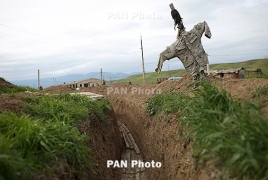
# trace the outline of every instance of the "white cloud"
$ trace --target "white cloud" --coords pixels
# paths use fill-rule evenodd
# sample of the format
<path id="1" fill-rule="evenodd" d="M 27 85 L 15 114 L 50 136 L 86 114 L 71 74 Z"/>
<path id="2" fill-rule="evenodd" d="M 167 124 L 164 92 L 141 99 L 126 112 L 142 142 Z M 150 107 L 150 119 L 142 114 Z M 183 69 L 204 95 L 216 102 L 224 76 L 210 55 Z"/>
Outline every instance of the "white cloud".
<path id="1" fill-rule="evenodd" d="M 173 21 L 170 14 L 169 2 L 160 0 L 156 1 L 125 1 L 121 0 L 111 1 L 90 1 L 86 0 L 72 1 L 50 1 L 10 0 L 8 1 L 0 1 L 0 72 L 0 76 L 4 77 L 9 80 L 28 79 L 36 75 L 37 69 L 48 76 L 64 75 L 70 73 L 89 73 L 104 68 L 106 72 L 125 72 L 141 65 L 140 35 L 143 39 L 145 64 L 150 72 L 157 65 L 159 53 L 175 41 L 176 33 L 173 29 Z M 210 63 L 246 60 L 252 58 L 262 58 L 268 50 L 267 45 L 268 36 L 266 19 L 268 4 L 267 0 L 229 0 L 223 1 L 187 0 L 173 3 L 180 13 L 187 30 L 191 29 L 195 24 L 201 21 L 207 21 L 212 32 L 212 39 L 202 38 L 203 45 L 208 54 L 213 55 L 257 53 L 259 52 L 264 54 L 238 55 L 223 58 L 210 56 Z M 167 64 L 174 69 L 183 67 L 178 60 L 170 60 L 163 66 L 167 69 Z"/>

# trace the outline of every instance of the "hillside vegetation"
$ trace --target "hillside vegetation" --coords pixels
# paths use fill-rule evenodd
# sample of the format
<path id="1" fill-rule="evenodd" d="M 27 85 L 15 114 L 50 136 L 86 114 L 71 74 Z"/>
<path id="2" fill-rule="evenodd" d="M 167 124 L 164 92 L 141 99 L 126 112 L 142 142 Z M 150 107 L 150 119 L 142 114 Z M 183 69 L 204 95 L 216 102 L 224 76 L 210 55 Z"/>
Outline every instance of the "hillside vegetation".
<path id="1" fill-rule="evenodd" d="M 264 74 L 268 74 L 268 59 L 256 59 L 254 60 L 250 60 L 242 62 L 229 63 L 213 64 L 210 65 L 210 69 L 212 70 L 216 70 L 234 68 L 238 68 L 243 67 L 246 69 L 254 69 L 261 68 Z M 177 76 L 181 77 L 186 74 L 186 73 L 185 69 L 177 69 L 179 70 L 163 71 L 159 74 L 155 72 L 147 73 L 145 74 L 145 78 L 146 82 L 151 83 L 157 83 L 157 78 L 165 78 L 170 77 Z M 139 75 L 134 75 L 127 78 L 112 82 L 115 84 L 118 83 L 125 83 L 132 82 L 132 84 L 139 84 L 143 82 L 143 75 L 141 74 L 137 74 Z"/>
<path id="2" fill-rule="evenodd" d="M 0 77 L 0 94 L 5 93 L 13 93 L 22 92 L 29 91 L 34 92 L 39 91 L 35 89 L 28 86 L 17 86 L 5 80 L 4 78 Z"/>

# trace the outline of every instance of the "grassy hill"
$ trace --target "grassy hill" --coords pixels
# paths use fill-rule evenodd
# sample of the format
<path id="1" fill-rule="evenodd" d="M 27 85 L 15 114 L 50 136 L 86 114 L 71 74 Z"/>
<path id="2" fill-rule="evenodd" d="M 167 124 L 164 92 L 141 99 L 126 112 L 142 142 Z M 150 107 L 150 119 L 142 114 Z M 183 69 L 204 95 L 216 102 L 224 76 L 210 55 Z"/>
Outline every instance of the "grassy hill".
<path id="1" fill-rule="evenodd" d="M 262 69 L 263 73 L 268 73 L 268 71 L 267 67 L 264 67 L 266 63 L 268 66 L 268 59 L 256 59 L 254 60 L 250 60 L 241 62 L 229 63 L 215 64 L 211 64 L 210 67 L 213 70 L 223 69 L 234 68 L 244 67 L 246 69 L 254 69 L 258 68 Z"/>
<path id="2" fill-rule="evenodd" d="M 253 59 L 255 60 L 251 60 L 240 62 L 231 63 L 211 64 L 209 69 L 214 70 L 227 69 L 232 68 L 236 68 L 243 67 L 246 69 L 254 69 L 258 68 L 262 69 L 262 70 L 264 74 L 268 74 L 268 59 Z M 182 76 L 186 74 L 186 73 L 185 69 L 177 69 L 179 70 L 163 71 L 159 74 L 155 72 L 147 73 L 145 74 L 145 78 L 146 82 L 151 83 L 157 83 L 157 78 L 171 77 L 174 76 Z M 127 78 L 111 82 L 107 82 L 108 84 L 113 83 L 121 83 L 126 84 L 124 83 L 132 82 L 132 84 L 139 84 L 143 82 L 143 75 L 141 74 L 137 74 L 139 75 L 134 75 Z"/>
<path id="3" fill-rule="evenodd" d="M 5 93 L 11 93 L 22 92 L 29 91 L 34 92 L 39 90 L 32 88 L 28 86 L 17 86 L 7 81 L 2 77 L 0 77 L 0 94 Z"/>

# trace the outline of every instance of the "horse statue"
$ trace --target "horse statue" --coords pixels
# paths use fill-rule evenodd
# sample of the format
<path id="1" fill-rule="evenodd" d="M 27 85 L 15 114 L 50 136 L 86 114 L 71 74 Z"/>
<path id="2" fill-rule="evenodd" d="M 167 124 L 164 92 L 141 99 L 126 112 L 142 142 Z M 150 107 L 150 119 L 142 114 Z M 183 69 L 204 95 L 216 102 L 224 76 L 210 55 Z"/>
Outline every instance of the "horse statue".
<path id="1" fill-rule="evenodd" d="M 173 4 L 170 4 L 172 18 L 174 19 L 174 30 L 177 25 L 178 31 L 176 41 L 169 46 L 162 52 L 160 54 L 158 64 L 155 70 L 156 72 L 160 73 L 163 65 L 164 61 L 169 60 L 176 57 L 179 58 L 182 63 L 188 74 L 192 76 L 195 82 L 195 86 L 198 86 L 198 81 L 201 79 L 208 80 L 207 76 L 205 73 L 206 68 L 209 63 L 207 54 L 204 50 L 202 45 L 201 38 L 204 33 L 207 38 L 211 38 L 211 32 L 209 27 L 206 21 L 196 24 L 191 30 L 187 32 L 183 24 L 182 19 L 178 11 L 174 8 Z"/>

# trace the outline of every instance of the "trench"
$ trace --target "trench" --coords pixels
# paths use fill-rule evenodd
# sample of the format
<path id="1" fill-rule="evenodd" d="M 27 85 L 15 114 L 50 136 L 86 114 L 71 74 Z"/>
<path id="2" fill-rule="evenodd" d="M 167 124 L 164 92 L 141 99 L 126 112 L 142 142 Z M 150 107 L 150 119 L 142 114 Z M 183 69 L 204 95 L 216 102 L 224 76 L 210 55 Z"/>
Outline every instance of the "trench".
<path id="1" fill-rule="evenodd" d="M 183 138 L 181 133 L 178 129 L 177 117 L 173 115 L 162 117 L 151 117 L 146 112 L 146 103 L 140 99 L 140 101 L 135 101 L 136 99 L 130 97 L 110 96 L 107 96 L 113 107 L 116 121 L 119 121 L 118 125 L 123 143 L 121 151 L 121 160 L 127 160 L 127 162 L 133 159 L 152 163 L 152 161 L 161 163 L 161 167 L 129 168 L 131 169 L 118 168 L 121 176 L 121 180 L 128 180 L 141 179 L 145 180 L 150 179 L 160 180 L 167 179 L 190 179 L 211 180 L 220 179 L 219 174 L 217 169 L 211 165 L 207 164 L 202 164 L 201 166 L 197 166 L 190 141 Z M 123 137 L 128 133 L 130 137 Z"/>
<path id="2" fill-rule="evenodd" d="M 182 134 L 178 129 L 177 117 L 173 115 L 162 117 L 152 117 L 148 115 L 145 110 L 146 108 L 146 104 L 139 101 L 133 101 L 136 99 L 117 97 L 108 97 L 113 107 L 116 121 L 119 121 L 118 125 L 123 143 L 121 154 L 121 160 L 127 160 L 128 164 L 132 160 L 140 160 L 144 162 L 160 162 L 162 167 L 136 168 L 125 169 L 123 168 L 118 168 L 121 176 L 121 180 L 139 180 L 156 179 L 160 180 L 167 179 L 187 179 L 214 180 L 219 179 L 220 173 L 215 167 L 209 164 L 203 164 L 198 167 L 194 157 L 191 142 L 182 138 Z M 124 137 L 127 133 L 130 137 Z"/>
<path id="3" fill-rule="evenodd" d="M 141 122 L 146 122 L 147 118 L 146 114 L 142 114 L 142 109 L 139 105 L 132 102 L 128 99 L 123 99 L 115 97 L 108 98 L 112 105 L 115 113 L 115 118 L 117 122 L 122 142 L 121 161 L 127 161 L 127 168 L 118 168 L 119 173 L 121 176 L 121 180 L 145 180 L 152 179 L 151 164 L 152 157 L 147 157 L 148 152 L 152 151 L 148 147 L 149 143 L 145 146 L 144 144 L 148 142 L 144 135 L 144 124 Z M 131 163 L 134 161 L 138 161 L 141 165 L 136 165 L 133 167 Z M 148 166 L 150 162 L 150 167 L 146 166 L 146 162 Z M 151 153 L 153 154 L 153 150 Z"/>
<path id="4" fill-rule="evenodd" d="M 99 174 L 105 174 L 106 179 L 127 180 L 139 180 L 156 179 L 160 180 L 165 179 L 192 179 L 209 180 L 220 179 L 218 171 L 214 166 L 207 164 L 197 165 L 195 157 L 193 157 L 193 151 L 190 141 L 182 137 L 182 132 L 178 130 L 178 117 L 175 115 L 171 115 L 149 116 L 146 111 L 148 95 L 123 94 L 121 95 L 109 93 L 108 95 L 106 88 L 102 86 L 102 89 L 95 90 L 96 93 L 103 94 L 110 102 L 112 106 L 112 119 L 114 131 L 115 133 L 108 134 L 111 126 L 108 124 L 106 130 L 105 128 L 102 132 L 107 141 L 98 140 L 101 142 L 96 147 L 96 149 L 101 150 L 100 146 L 104 146 L 105 151 L 114 155 L 105 157 L 102 153 L 97 156 L 101 160 L 98 164 L 102 165 L 101 171 L 99 171 Z M 131 161 L 133 160 L 145 162 L 161 162 L 161 167 L 131 167 Z M 106 168 L 107 159 L 115 158 L 112 160 L 125 161 L 128 163 L 127 167 L 113 168 Z M 113 147 L 109 146 L 114 143 Z"/>
<path id="5" fill-rule="evenodd" d="M 118 170 L 121 174 L 121 180 L 147 180 L 147 173 L 145 169 L 144 162 L 141 152 L 134 139 L 131 133 L 127 127 L 124 124 L 117 121 L 122 140 L 123 140 L 123 148 L 121 156 L 121 162 L 126 162 L 126 166 L 121 166 L 123 167 Z"/>

